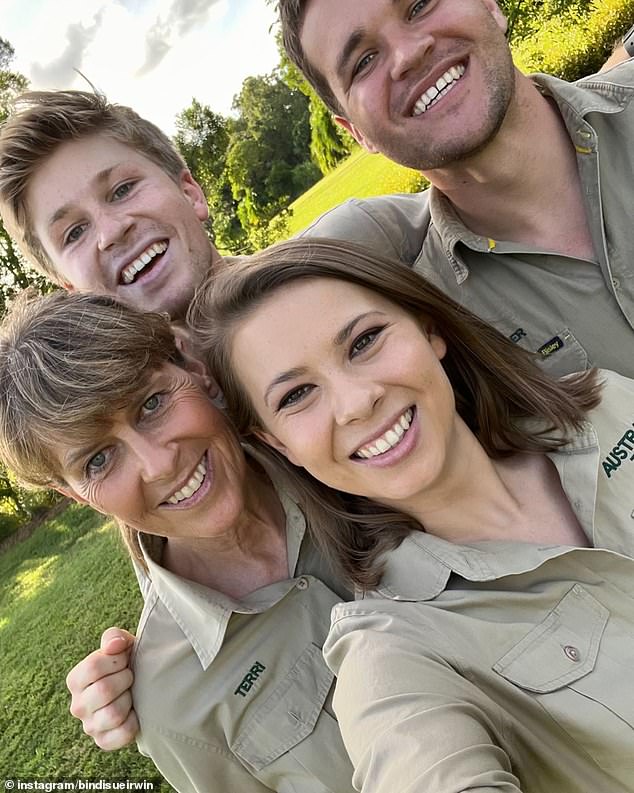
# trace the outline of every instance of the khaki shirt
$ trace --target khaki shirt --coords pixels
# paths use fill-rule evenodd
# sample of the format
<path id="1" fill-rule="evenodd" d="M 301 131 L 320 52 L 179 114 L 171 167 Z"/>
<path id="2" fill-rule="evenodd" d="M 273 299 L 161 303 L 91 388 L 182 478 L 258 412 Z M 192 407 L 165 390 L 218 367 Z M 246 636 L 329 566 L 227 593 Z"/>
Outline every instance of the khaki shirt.
<path id="1" fill-rule="evenodd" d="M 497 542 L 456 545 L 424 533 L 413 534 L 390 555 L 380 588 L 368 598 L 333 609 L 331 632 L 324 647 L 325 659 L 338 677 L 334 702 L 345 743 L 355 767 L 354 787 L 367 793 L 456 793 L 471 790 L 512 793 L 621 793 L 634 791 L 634 476 L 634 381 L 610 374 L 601 405 L 591 413 L 583 429 L 564 448 L 548 455 L 556 466 L 564 489 L 593 549 Z"/>
<path id="2" fill-rule="evenodd" d="M 139 624 L 133 662 L 135 678 L 132 695 L 140 724 L 139 751 L 149 756 L 170 784 L 179 791 L 213 793 L 261 793 L 272 790 L 282 793 L 352 793 L 352 771 L 330 703 L 333 676 L 322 658 L 321 647 L 328 631 L 331 606 L 350 594 L 337 583 L 305 533 L 305 521 L 297 506 L 281 494 L 287 517 L 288 558 L 293 577 L 258 590 L 239 602 L 163 569 L 151 555 L 152 538 L 143 537 L 149 576 L 141 581 L 146 601 Z"/>
<path id="3" fill-rule="evenodd" d="M 558 376 L 596 365 L 634 377 L 634 134 L 634 59 L 601 74 L 571 84 L 542 74 L 532 77 L 539 89 L 557 103 L 575 149 L 591 235 L 594 241 L 596 261 L 583 260 L 512 242 L 481 237 L 468 230 L 456 215 L 449 201 L 434 187 L 416 196 L 392 196 L 349 202 L 318 219 L 305 233 L 353 240 L 379 251 L 398 256 L 446 293 L 490 323 L 516 343 L 539 354 L 545 366 Z"/>

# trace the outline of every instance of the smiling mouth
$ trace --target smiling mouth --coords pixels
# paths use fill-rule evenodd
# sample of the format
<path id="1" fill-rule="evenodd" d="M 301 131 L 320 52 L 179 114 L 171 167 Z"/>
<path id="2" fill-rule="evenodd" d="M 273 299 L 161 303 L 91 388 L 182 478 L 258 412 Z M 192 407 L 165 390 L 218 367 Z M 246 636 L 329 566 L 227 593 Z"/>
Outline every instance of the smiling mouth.
<path id="1" fill-rule="evenodd" d="M 435 84 L 426 90 L 416 102 L 411 116 L 416 117 L 422 115 L 431 107 L 441 100 L 444 96 L 452 90 L 465 73 L 465 67 L 462 63 L 452 67 L 439 77 Z"/>
<path id="2" fill-rule="evenodd" d="M 171 497 L 167 499 L 165 503 L 175 505 L 180 503 L 191 497 L 200 490 L 207 474 L 207 455 L 205 454 L 200 461 L 191 477 L 183 487 L 174 493 Z"/>
<path id="3" fill-rule="evenodd" d="M 167 249 L 168 245 L 167 241 L 163 241 L 153 243 L 136 258 L 122 270 L 120 277 L 120 284 L 129 285 L 137 280 L 139 274 L 152 268 L 162 256 Z"/>
<path id="4" fill-rule="evenodd" d="M 359 448 L 351 457 L 354 459 L 368 459 L 381 456 L 399 445 L 407 433 L 411 425 L 413 419 L 415 408 L 412 406 L 405 411 L 394 424 L 384 433 L 369 444 Z"/>

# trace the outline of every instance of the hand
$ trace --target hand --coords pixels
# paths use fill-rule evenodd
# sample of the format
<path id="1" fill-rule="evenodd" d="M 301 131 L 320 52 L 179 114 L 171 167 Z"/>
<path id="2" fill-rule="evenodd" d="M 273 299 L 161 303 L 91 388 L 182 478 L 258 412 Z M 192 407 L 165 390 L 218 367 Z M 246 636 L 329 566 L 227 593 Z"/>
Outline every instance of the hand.
<path id="1" fill-rule="evenodd" d="M 93 652 L 81 661 L 71 670 L 66 679 L 67 686 L 72 696 L 70 710 L 71 714 L 82 721 L 84 731 L 93 738 L 97 746 L 105 750 L 112 750 L 124 747 L 133 741 L 139 729 L 137 718 L 132 706 L 130 690 L 134 677 L 128 665 L 131 651 L 135 637 L 127 631 L 116 628 L 109 628 L 102 634 L 100 649 Z"/>

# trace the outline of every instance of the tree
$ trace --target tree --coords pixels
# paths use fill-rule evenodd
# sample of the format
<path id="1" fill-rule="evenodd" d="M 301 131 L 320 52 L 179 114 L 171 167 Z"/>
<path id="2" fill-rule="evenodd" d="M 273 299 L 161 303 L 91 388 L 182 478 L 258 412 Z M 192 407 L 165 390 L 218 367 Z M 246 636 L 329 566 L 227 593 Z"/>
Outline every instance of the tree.
<path id="1" fill-rule="evenodd" d="M 0 312 L 4 314 L 7 304 L 17 292 L 33 285 L 41 291 L 51 290 L 52 286 L 46 279 L 29 269 L 0 219 Z M 34 498 L 19 487 L 9 473 L 0 464 L 0 536 L 8 532 L 9 528 L 14 528 L 16 519 L 23 521 L 31 517 L 31 511 L 42 499 Z M 4 122 L 10 114 L 13 100 L 28 87 L 28 81 L 24 76 L 10 69 L 14 56 L 14 47 L 6 40 L 0 37 L 0 123 Z M 5 523 L 5 531 L 1 531 Z"/>
<path id="2" fill-rule="evenodd" d="M 280 32 L 277 34 L 277 44 L 280 55 L 279 71 L 282 79 L 290 89 L 300 91 L 308 98 L 309 104 L 311 137 L 310 144 L 311 157 L 320 169 L 323 175 L 332 170 L 355 149 L 357 145 L 353 138 L 341 127 L 335 122 L 331 113 L 298 69 L 290 60 L 284 49 Z"/>
<path id="3" fill-rule="evenodd" d="M 43 291 L 51 288 L 50 284 L 42 277 L 30 269 L 18 250 L 0 219 L 0 264 L 1 268 L 0 287 L 0 312 L 4 313 L 8 301 L 19 291 L 29 286 L 34 286 Z M 12 71 L 10 67 L 15 55 L 14 48 L 7 40 L 0 38 L 0 124 L 6 120 L 11 111 L 12 104 L 16 96 L 25 90 L 28 86 L 28 81 L 22 74 Z"/>
<path id="4" fill-rule="evenodd" d="M 319 179 L 321 174 L 310 158 L 310 128 L 308 100 L 302 92 L 288 87 L 281 78 L 278 71 L 269 75 L 247 78 L 244 82 L 240 94 L 236 96 L 233 107 L 238 116 L 233 125 L 226 163 L 226 168 L 234 199 L 238 202 L 237 213 L 243 228 L 249 233 L 264 226 L 293 200 Z"/>
<path id="5" fill-rule="evenodd" d="M 175 142 L 197 182 L 201 185 L 208 202 L 215 244 L 223 251 L 239 250 L 245 243 L 246 235 L 237 217 L 238 204 L 234 198 L 226 169 L 227 152 L 231 138 L 233 122 L 198 102 L 194 97 L 191 105 L 177 116 Z"/>

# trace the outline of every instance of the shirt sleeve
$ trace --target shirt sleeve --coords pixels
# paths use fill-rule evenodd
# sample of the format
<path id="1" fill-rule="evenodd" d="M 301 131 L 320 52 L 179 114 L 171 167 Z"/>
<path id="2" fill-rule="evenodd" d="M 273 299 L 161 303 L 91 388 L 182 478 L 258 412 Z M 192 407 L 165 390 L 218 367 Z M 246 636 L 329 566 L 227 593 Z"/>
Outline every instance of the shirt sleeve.
<path id="1" fill-rule="evenodd" d="M 272 789 L 264 785 L 245 768 L 233 755 L 219 747 L 168 731 L 143 731 L 139 737 L 138 747 L 142 754 L 149 756 L 170 785 L 179 793 L 253 793 L 271 793 Z"/>
<path id="2" fill-rule="evenodd" d="M 387 257 L 399 259 L 406 264 L 413 265 L 421 250 L 429 227 L 430 219 L 427 190 L 416 194 L 400 194 L 381 196 L 365 199 L 351 199 L 322 215 L 297 236 L 329 237 L 357 243 Z"/>
<path id="3" fill-rule="evenodd" d="M 503 730 L 503 720 L 496 706 L 468 681 L 459 675 L 445 659 L 428 652 L 422 645 L 407 636 L 408 630 L 395 616 L 375 613 L 362 616 L 345 616 L 335 621 L 324 648 L 326 661 L 338 678 L 334 698 L 334 706 L 345 743 L 354 767 L 353 786 L 363 793 L 461 793 L 466 790 L 481 793 L 521 793 L 520 783 L 512 770 L 509 757 L 495 739 Z"/>

